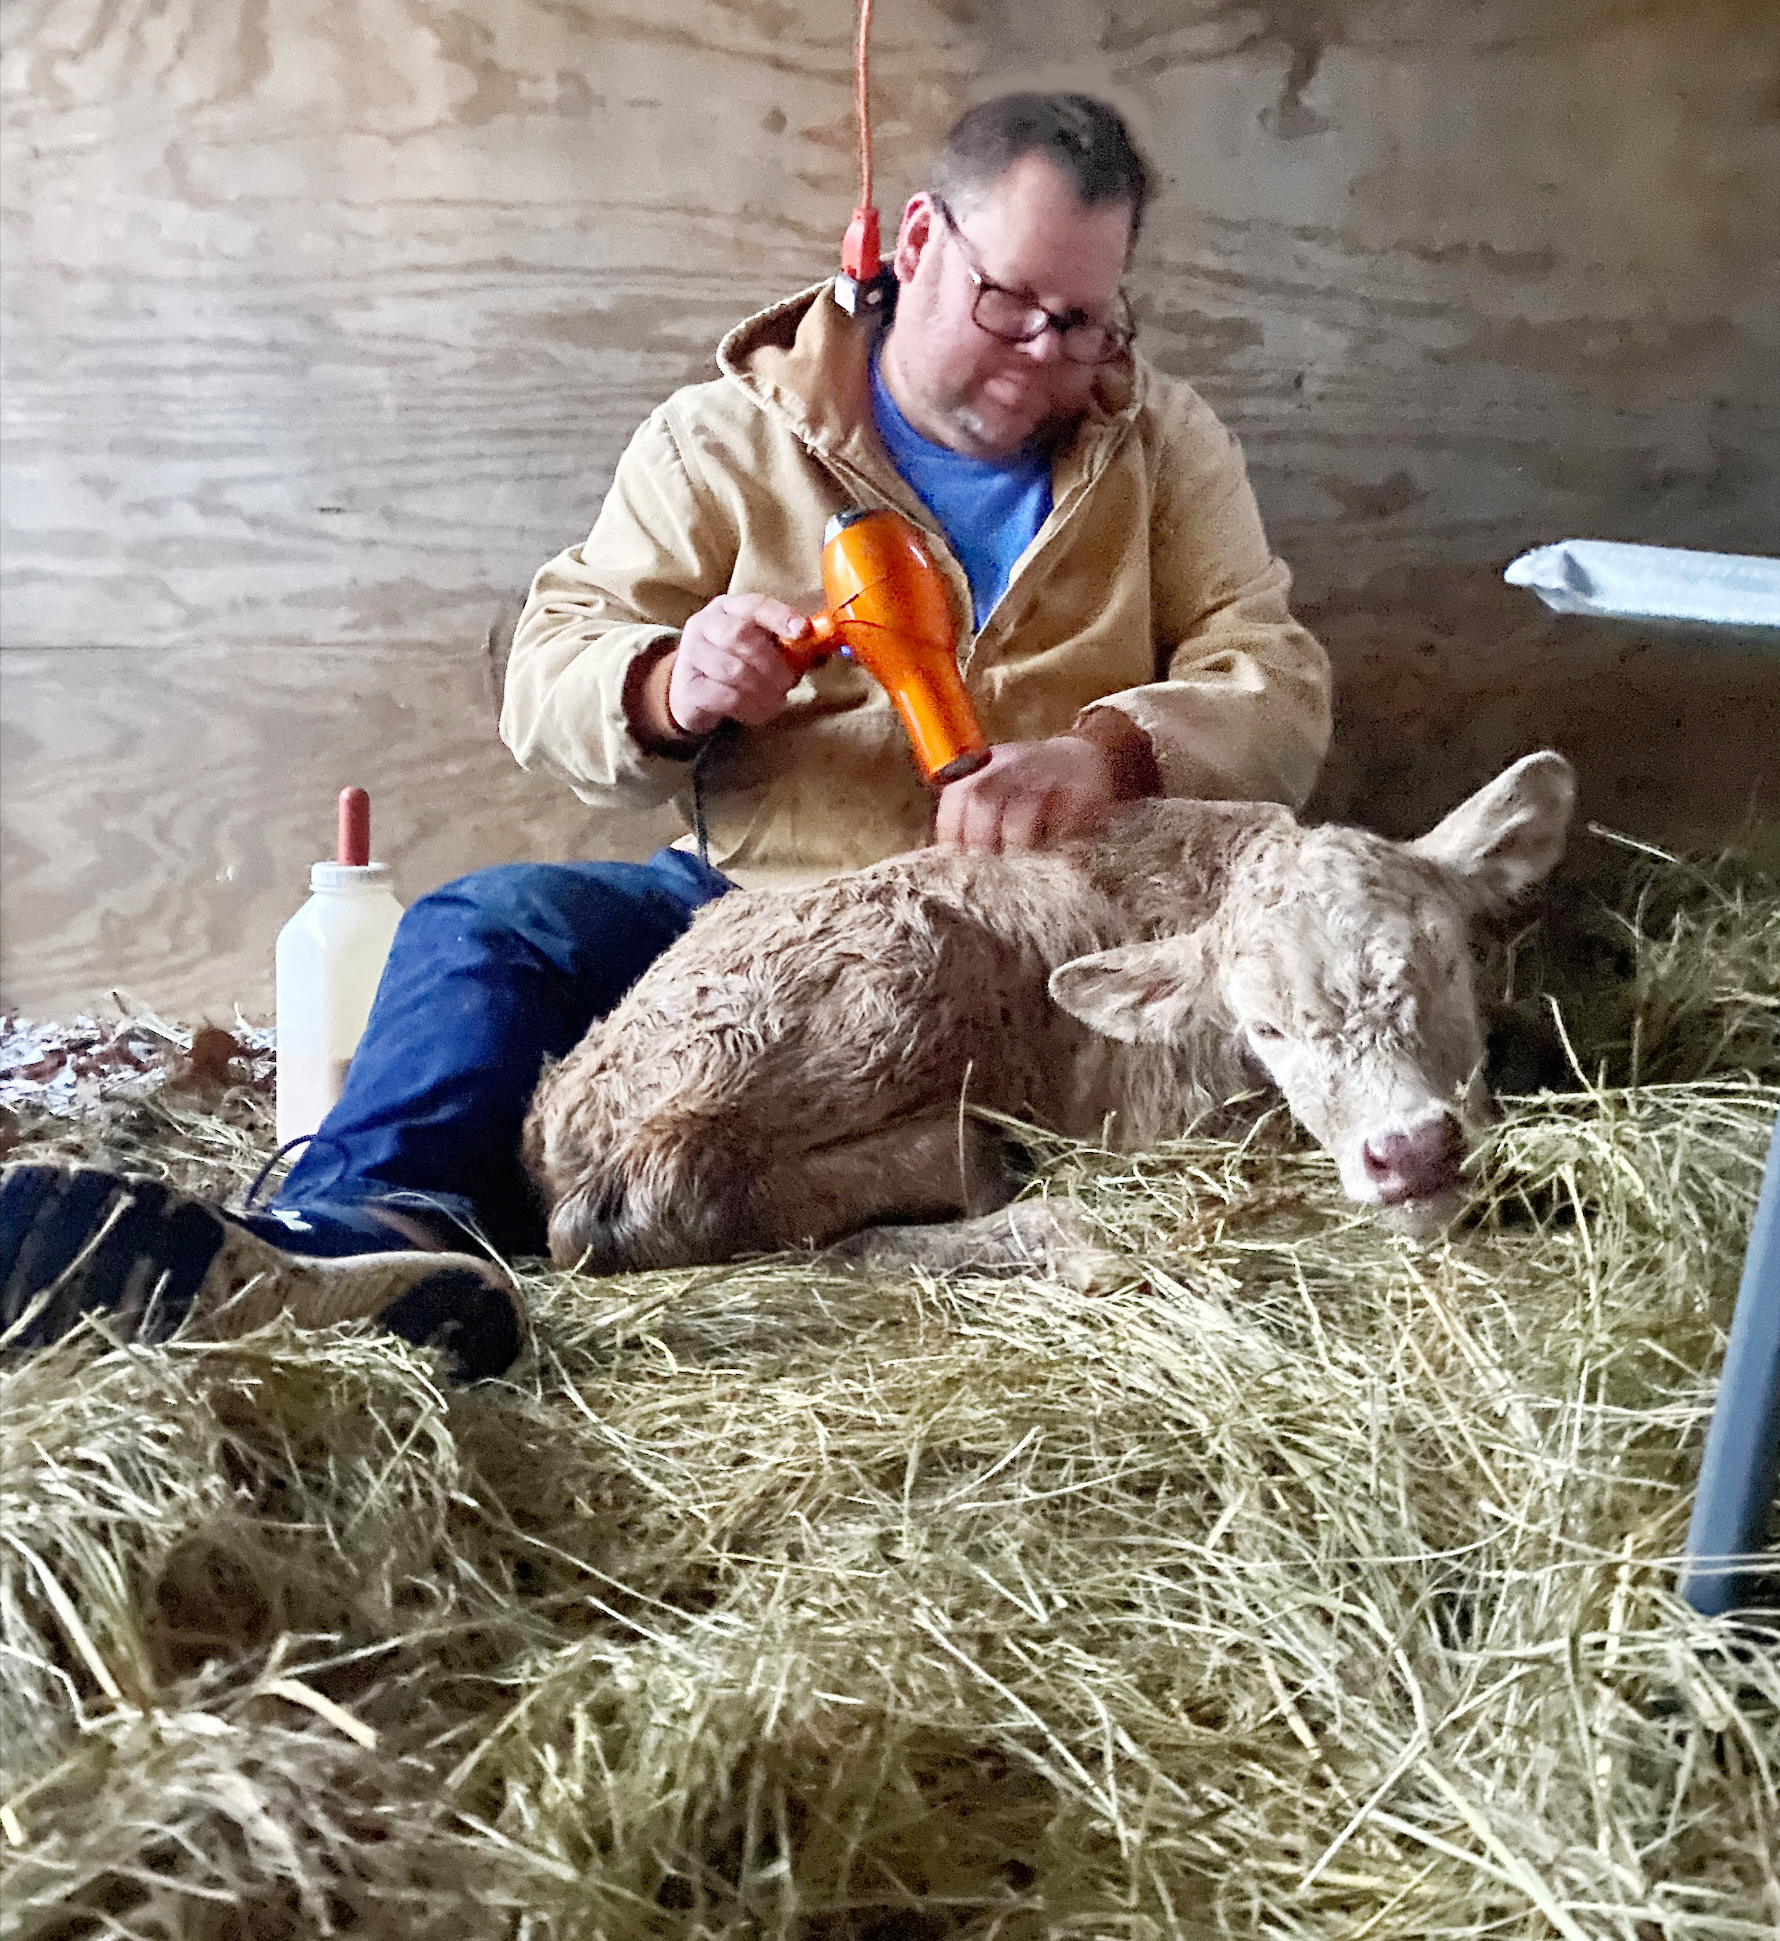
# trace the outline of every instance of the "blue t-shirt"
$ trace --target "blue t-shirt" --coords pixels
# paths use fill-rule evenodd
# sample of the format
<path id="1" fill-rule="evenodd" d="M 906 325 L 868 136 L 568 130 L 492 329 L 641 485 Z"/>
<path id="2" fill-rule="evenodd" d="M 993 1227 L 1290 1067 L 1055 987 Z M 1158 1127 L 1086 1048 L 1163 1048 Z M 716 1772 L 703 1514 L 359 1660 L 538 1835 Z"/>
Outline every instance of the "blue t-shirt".
<path id="1" fill-rule="evenodd" d="M 978 459 L 927 440 L 907 422 L 883 381 L 875 355 L 871 364 L 871 396 L 877 430 L 898 472 L 932 513 L 967 574 L 973 599 L 975 625 L 980 627 L 1008 584 L 1014 564 L 1032 541 L 1052 509 L 1050 460 L 1041 454 L 1023 452 L 1007 460 Z"/>

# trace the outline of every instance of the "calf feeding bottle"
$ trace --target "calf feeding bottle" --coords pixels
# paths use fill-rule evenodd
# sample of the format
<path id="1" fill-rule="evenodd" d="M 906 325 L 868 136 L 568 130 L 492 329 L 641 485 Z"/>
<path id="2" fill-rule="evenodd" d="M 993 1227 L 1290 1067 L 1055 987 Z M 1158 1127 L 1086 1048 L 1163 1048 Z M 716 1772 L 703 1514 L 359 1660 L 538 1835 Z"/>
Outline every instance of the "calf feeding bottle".
<path id="1" fill-rule="evenodd" d="M 277 1138 L 280 1144 L 314 1132 L 341 1092 L 349 1062 L 361 1036 L 403 908 L 390 887 L 388 866 L 370 862 L 369 799 L 364 789 L 347 788 L 339 796 L 337 860 L 312 864 L 310 898 L 278 934 L 275 955 Z"/>

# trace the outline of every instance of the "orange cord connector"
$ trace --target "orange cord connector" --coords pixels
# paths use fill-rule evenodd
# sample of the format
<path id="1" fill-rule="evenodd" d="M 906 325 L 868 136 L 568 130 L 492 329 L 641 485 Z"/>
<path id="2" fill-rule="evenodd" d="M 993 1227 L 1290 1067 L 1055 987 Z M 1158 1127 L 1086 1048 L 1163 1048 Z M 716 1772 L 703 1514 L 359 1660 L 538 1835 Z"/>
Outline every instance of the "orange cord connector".
<path id="1" fill-rule="evenodd" d="M 855 63 L 855 108 L 859 142 L 861 191 L 841 246 L 841 271 L 835 286 L 836 301 L 852 315 L 862 308 L 884 306 L 893 281 L 881 258 L 880 223 L 873 201 L 867 50 L 873 0 L 861 0 Z"/>

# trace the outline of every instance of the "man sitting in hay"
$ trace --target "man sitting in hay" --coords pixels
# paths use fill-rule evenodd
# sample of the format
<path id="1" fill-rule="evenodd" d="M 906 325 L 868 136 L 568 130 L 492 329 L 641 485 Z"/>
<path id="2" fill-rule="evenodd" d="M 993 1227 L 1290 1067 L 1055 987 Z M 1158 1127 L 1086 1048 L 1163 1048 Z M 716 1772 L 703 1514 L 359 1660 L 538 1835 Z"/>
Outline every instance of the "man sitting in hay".
<path id="1" fill-rule="evenodd" d="M 1270 553 L 1238 447 L 1189 385 L 1158 373 L 1136 350 L 1122 282 L 1150 192 L 1150 171 L 1115 112 L 1081 95 L 1017 95 L 985 102 L 960 118 L 902 217 L 893 258 L 900 296 L 887 329 L 869 309 L 849 315 L 826 284 L 743 323 L 719 348 L 720 378 L 676 393 L 635 434 L 590 536 L 541 570 L 517 628 L 501 730 L 521 763 L 560 774 L 587 802 L 632 808 L 689 799 L 696 766 L 716 867 L 682 845 L 641 864 L 519 865 L 481 871 L 420 899 L 405 915 L 345 1091 L 267 1211 L 226 1215 L 158 1184 L 39 1164 L 12 1169 L 4 1183 L 4 1317 L 18 1346 L 54 1339 L 93 1307 L 109 1307 L 151 1337 L 254 1283 L 242 1324 L 279 1307 L 313 1324 L 370 1316 L 411 1339 L 444 1342 L 468 1377 L 506 1368 L 522 1337 L 512 1284 L 486 1257 L 541 1253 L 545 1231 L 519 1156 L 521 1122 L 542 1065 L 567 1053 L 706 904 L 733 885 L 808 882 L 939 839 L 975 853 L 1047 849 L 1093 828 L 1115 803 L 1148 796 L 1303 803 L 1328 743 L 1327 657 L 1287 609 L 1288 570 Z M 799 685 L 776 641 L 809 625 L 780 595 L 810 584 L 829 516 L 852 503 L 896 506 L 927 531 L 958 608 L 971 615 L 970 685 L 994 758 L 933 802 L 913 772 L 888 698 L 852 666 L 833 662 Z"/>

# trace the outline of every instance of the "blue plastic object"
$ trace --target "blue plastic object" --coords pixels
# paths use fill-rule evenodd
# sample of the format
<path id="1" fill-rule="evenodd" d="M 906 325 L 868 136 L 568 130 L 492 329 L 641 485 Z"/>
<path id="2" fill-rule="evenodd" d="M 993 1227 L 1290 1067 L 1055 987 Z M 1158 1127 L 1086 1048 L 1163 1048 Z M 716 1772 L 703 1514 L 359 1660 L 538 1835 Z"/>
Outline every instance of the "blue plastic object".
<path id="1" fill-rule="evenodd" d="M 1703 1614 L 1716 1617 L 1742 1608 L 1756 1566 L 1775 1567 L 1776 1559 L 1760 1555 L 1780 1476 L 1780 1125 L 1776 1123 L 1740 1284 L 1721 1381 L 1705 1448 L 1679 1588 L 1682 1596 Z"/>

